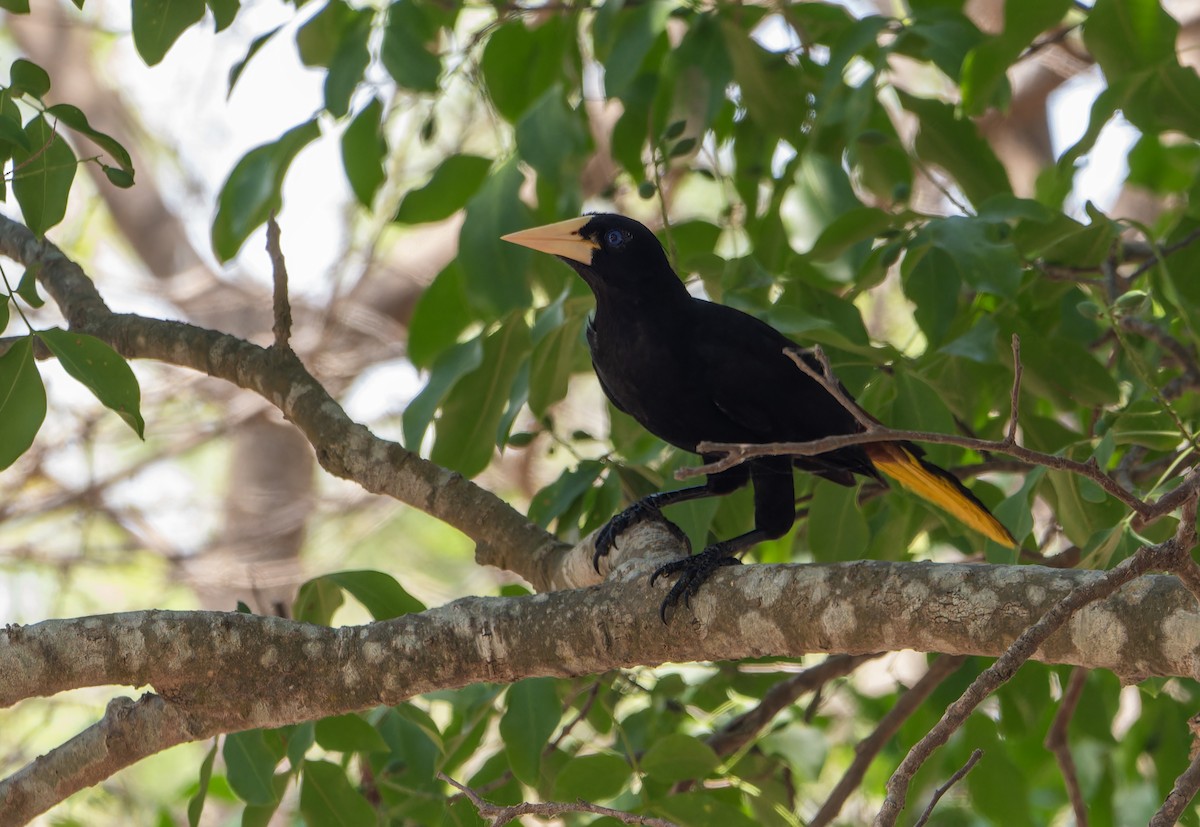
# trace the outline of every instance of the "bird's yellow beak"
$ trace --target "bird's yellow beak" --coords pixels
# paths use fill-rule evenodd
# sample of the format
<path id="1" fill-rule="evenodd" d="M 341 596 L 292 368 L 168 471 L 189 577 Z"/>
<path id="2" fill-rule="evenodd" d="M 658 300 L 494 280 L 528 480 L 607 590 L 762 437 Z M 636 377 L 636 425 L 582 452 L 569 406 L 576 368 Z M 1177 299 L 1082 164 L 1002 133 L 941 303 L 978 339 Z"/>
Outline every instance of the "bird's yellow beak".
<path id="1" fill-rule="evenodd" d="M 592 216 L 583 216 L 551 224 L 512 233 L 502 236 L 503 240 L 553 255 L 561 256 L 589 266 L 592 262 L 592 253 L 600 246 L 596 241 L 580 236 L 580 230 L 591 221 Z"/>

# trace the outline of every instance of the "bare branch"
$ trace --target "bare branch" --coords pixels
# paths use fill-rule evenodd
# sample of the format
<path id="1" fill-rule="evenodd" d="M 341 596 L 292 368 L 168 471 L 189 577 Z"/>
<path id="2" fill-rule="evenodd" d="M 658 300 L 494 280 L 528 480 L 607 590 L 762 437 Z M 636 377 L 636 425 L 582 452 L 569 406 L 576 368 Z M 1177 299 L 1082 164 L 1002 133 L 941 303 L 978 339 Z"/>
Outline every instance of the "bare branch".
<path id="1" fill-rule="evenodd" d="M 914 827 L 923 827 L 928 821 L 932 814 L 933 809 L 947 791 L 970 772 L 983 755 L 983 751 L 975 748 L 965 765 L 958 770 L 942 785 L 936 789 L 929 804 Z"/>
<path id="2" fill-rule="evenodd" d="M 1061 702 L 1044 742 L 1046 748 L 1054 754 L 1062 773 L 1074 814 L 1076 827 L 1088 827 L 1088 816 L 1086 804 L 1080 787 L 1076 768 L 1068 741 L 1068 727 L 1082 695 L 1090 670 L 1083 668 L 1076 668 L 1072 672 Z"/>
<path id="3" fill-rule="evenodd" d="M 1182 520 L 1174 537 L 1160 544 L 1140 548 L 1136 553 L 1094 580 L 1081 585 L 1059 601 L 1035 623 L 1029 626 L 999 658 L 973 682 L 947 710 L 937 724 L 914 746 L 888 781 L 886 798 L 873 823 L 878 827 L 892 827 L 904 806 L 908 786 L 916 772 L 937 748 L 944 744 L 982 701 L 1015 674 L 1020 665 L 1030 658 L 1047 639 L 1085 606 L 1113 594 L 1123 585 L 1152 569 L 1175 564 L 1179 553 L 1189 553 L 1196 540 L 1195 521 Z M 1181 484 L 1195 494 L 1194 477 Z"/>
<path id="4" fill-rule="evenodd" d="M 875 730 L 855 747 L 855 758 L 817 813 L 809 823 L 809 827 L 820 827 L 832 823 L 849 797 L 861 784 L 870 765 L 908 718 L 912 716 L 928 698 L 930 694 L 962 665 L 964 657 L 941 656 L 934 660 L 926 674 L 911 688 L 901 695 L 894 706 L 880 721 Z"/>
<path id="5" fill-rule="evenodd" d="M 656 613 L 663 591 L 645 587 L 655 561 L 625 563 L 600 586 L 519 598 L 465 598 L 442 607 L 360 627 L 322 628 L 279 618 L 235 613 L 145 611 L 0 628 L 0 706 L 83 686 L 153 686 L 155 693 L 133 707 L 148 723 L 123 724 L 140 734 L 119 749 L 105 747 L 104 721 L 0 784 L 0 824 L 19 824 L 80 789 L 168 746 L 221 732 L 294 723 L 402 701 L 414 695 L 481 682 L 511 682 L 525 677 L 597 674 L 632 665 L 804 655 L 832 651 L 859 654 L 902 649 L 995 657 L 1041 616 L 1111 585 L 1112 574 L 1028 566 L 861 562 L 830 565 L 761 565 L 722 569 L 690 603 L 692 634 L 664 635 Z M 1149 576 L 1078 612 L 1072 622 L 1088 634 L 1062 630 L 1043 639 L 1034 654 L 1039 660 L 1108 669 L 1127 683 L 1157 675 L 1193 676 L 1200 647 L 1181 646 L 1173 630 L 1195 624 L 1196 599 L 1174 576 Z M 1010 651 L 997 663 L 1012 666 L 1015 657 Z M 1140 641 L 1132 657 L 1127 641 Z"/>
<path id="6" fill-rule="evenodd" d="M 1014 367 L 1010 404 L 1010 419 L 1005 442 L 1009 445 L 1016 445 L 1016 437 L 1019 419 L 1018 412 L 1023 367 L 1020 357 L 1020 336 L 1016 333 L 1012 333 L 1011 343 Z"/>
<path id="7" fill-rule="evenodd" d="M 290 349 L 290 340 L 292 320 L 288 286 L 288 274 L 281 246 L 280 230 L 273 211 L 268 218 L 266 232 L 266 246 L 272 265 L 273 287 L 273 319 L 274 347 L 280 350 Z"/>
<path id="8" fill-rule="evenodd" d="M 524 815 L 532 815 L 548 819 L 555 818 L 565 813 L 576 812 L 596 814 L 610 817 L 627 824 L 637 824 L 652 827 L 679 827 L 675 823 L 657 817 L 638 815 L 593 804 L 581 800 L 572 803 L 562 802 L 525 802 L 515 805 L 496 805 L 486 801 L 475 791 L 439 771 L 436 777 L 459 790 L 472 802 L 481 818 L 490 819 L 490 827 L 501 827 Z"/>
<path id="9" fill-rule="evenodd" d="M 1177 824 L 1184 811 L 1200 790 L 1200 752 L 1197 752 L 1184 772 L 1178 776 L 1172 790 L 1168 795 L 1162 806 L 1149 821 L 1149 827 L 1171 827 Z"/>
<path id="10" fill-rule="evenodd" d="M 111 312 L 84 271 L 47 240 L 40 239 L 18 222 L 0 215 L 0 253 L 27 266 L 39 266 L 38 277 L 70 323 L 70 328 L 96 335 L 128 358 L 148 358 L 200 371 L 255 392 L 274 405 L 302 431 L 315 450 L 318 461 L 330 474 L 355 481 L 369 492 L 390 495 L 457 528 L 477 543 L 476 560 L 519 573 L 538 590 L 567 587 L 557 580 L 561 559 L 568 546 L 531 522 L 498 497 L 450 471 L 425 460 L 396 443 L 378 438 L 362 425 L 353 421 L 291 351 L 284 353 L 254 345 L 239 338 L 192 325 Z M 591 583 L 600 580 L 593 572 Z"/>

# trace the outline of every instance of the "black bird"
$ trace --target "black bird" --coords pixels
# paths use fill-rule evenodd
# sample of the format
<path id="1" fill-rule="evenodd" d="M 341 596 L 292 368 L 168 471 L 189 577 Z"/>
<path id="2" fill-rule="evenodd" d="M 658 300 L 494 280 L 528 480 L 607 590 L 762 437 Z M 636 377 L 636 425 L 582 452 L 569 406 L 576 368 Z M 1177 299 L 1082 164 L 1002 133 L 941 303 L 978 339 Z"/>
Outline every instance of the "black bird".
<path id="1" fill-rule="evenodd" d="M 865 430 L 843 404 L 816 381 L 799 370 L 784 351 L 797 345 L 772 327 L 740 310 L 692 297 L 670 265 L 661 244 L 650 230 L 634 219 L 614 214 L 593 214 L 503 236 L 504 240 L 558 256 L 582 277 L 596 297 L 596 312 L 586 328 L 592 361 L 603 390 L 614 405 L 668 443 L 693 453 L 701 441 L 756 443 L 810 440 Z M 661 508 L 688 500 L 728 494 L 750 482 L 754 487 L 755 529 L 714 544 L 697 554 L 660 567 L 650 580 L 677 572 L 681 574 L 663 602 L 662 615 L 682 597 L 686 600 L 718 568 L 739 562 L 737 556 L 758 542 L 783 536 L 795 521 L 793 466 L 849 487 L 857 474 L 882 481 L 881 471 L 998 543 L 1015 548 L 1014 537 L 956 477 L 923 459 L 921 448 L 906 442 L 859 444 L 812 457 L 759 457 L 706 478 L 705 485 L 652 494 L 613 517 L 597 536 L 594 563 L 607 553 L 623 530 L 646 519 L 662 519 Z"/>

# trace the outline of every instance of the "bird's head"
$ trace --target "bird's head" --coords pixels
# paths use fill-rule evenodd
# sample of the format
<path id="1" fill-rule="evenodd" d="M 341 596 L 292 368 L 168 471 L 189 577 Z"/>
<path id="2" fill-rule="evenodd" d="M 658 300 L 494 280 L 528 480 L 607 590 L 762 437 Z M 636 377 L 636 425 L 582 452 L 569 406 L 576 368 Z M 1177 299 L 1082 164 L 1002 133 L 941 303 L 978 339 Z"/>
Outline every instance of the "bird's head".
<path id="1" fill-rule="evenodd" d="M 503 236 L 503 240 L 557 256 L 577 271 L 599 297 L 603 291 L 630 289 L 642 291 L 660 284 L 676 289 L 682 284 L 671 268 L 660 242 L 649 229 L 636 220 L 617 214 L 597 213 L 513 233 Z"/>

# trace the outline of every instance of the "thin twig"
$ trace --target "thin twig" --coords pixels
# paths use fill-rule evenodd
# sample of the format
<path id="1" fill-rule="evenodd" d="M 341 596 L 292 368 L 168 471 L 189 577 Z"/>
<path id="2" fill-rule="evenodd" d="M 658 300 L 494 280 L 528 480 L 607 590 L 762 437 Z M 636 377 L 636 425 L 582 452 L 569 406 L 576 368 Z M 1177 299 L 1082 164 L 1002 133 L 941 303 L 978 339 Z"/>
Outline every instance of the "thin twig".
<path id="1" fill-rule="evenodd" d="M 288 290 L 288 276 L 280 241 L 280 229 L 272 212 L 267 221 L 267 242 L 266 246 L 272 265 L 273 285 L 274 347 L 279 350 L 290 350 L 289 340 L 291 334 L 292 318 Z"/>
<path id="2" fill-rule="evenodd" d="M 779 455 L 814 456 L 849 446 L 881 442 L 907 441 L 954 445 L 984 453 L 1000 453 L 1055 470 L 1067 471 L 1091 479 L 1107 492 L 1131 508 L 1144 520 L 1154 519 L 1178 507 L 1180 503 L 1166 504 L 1170 491 L 1156 502 L 1145 502 L 1120 485 L 1092 459 L 1082 462 L 1029 449 L 1016 443 L 1017 411 L 1022 373 L 1019 336 L 1013 335 L 1014 379 L 1011 395 L 1012 414 L 1006 439 L 998 441 L 927 432 L 890 429 L 862 409 L 848 394 L 834 376 L 828 359 L 818 346 L 809 351 L 822 367 L 820 374 L 804 359 L 805 351 L 789 348 L 783 351 L 801 371 L 818 383 L 855 417 L 863 431 L 803 442 L 783 442 L 758 444 L 703 441 L 696 446 L 697 453 L 722 455 L 719 459 L 696 467 L 677 469 L 675 479 L 684 480 L 696 476 L 719 473 L 754 457 Z"/>
<path id="3" fill-rule="evenodd" d="M 942 785 L 936 789 L 927 807 L 913 827 L 923 827 L 928 821 L 934 808 L 944 794 L 955 784 L 968 774 L 983 755 L 983 751 L 977 748 L 972 753 L 967 762 Z"/>
<path id="4" fill-rule="evenodd" d="M 1195 797 L 1200 788 L 1200 751 L 1192 759 L 1188 767 L 1177 778 L 1172 790 L 1168 795 L 1162 806 L 1149 821 L 1148 827 L 1171 827 L 1177 824 L 1185 809 Z"/>
<path id="5" fill-rule="evenodd" d="M 1177 564 L 1180 557 L 1189 554 L 1196 541 L 1195 519 L 1181 521 L 1174 536 L 1160 544 L 1142 547 L 1133 555 L 1102 575 L 1075 588 L 1022 633 L 1012 645 L 951 704 L 938 722 L 909 752 L 887 783 L 887 796 L 874 821 L 875 827 L 892 827 L 904 807 L 910 782 L 917 771 L 939 746 L 944 744 L 981 702 L 1013 676 L 1018 668 L 1031 657 L 1041 644 L 1083 606 L 1109 596 L 1126 583 L 1153 569 L 1168 569 Z M 1195 500 L 1198 476 L 1192 476 L 1181 484 Z"/>
<path id="6" fill-rule="evenodd" d="M 854 758 L 851 764 L 816 814 L 809 822 L 809 827 L 824 827 L 836 818 L 848 798 L 861 784 L 870 765 L 904 723 L 913 715 L 928 698 L 930 694 L 961 666 L 965 656 L 939 656 L 931 664 L 926 674 L 915 684 L 900 696 L 895 705 L 880 721 L 872 733 L 856 745 Z"/>
<path id="7" fill-rule="evenodd" d="M 1011 338 L 1011 344 L 1014 367 L 1013 380 L 1010 403 L 1010 420 L 1005 443 L 1011 446 L 1016 444 L 1016 435 L 1019 421 L 1018 412 L 1023 367 L 1020 357 L 1020 336 L 1014 332 Z"/>
<path id="8" fill-rule="evenodd" d="M 868 432 L 883 426 L 880 422 L 865 411 L 850 397 L 834 374 L 828 358 L 820 346 L 816 345 L 806 351 L 798 348 L 787 348 L 783 351 L 797 366 L 800 370 L 819 384 L 843 406 L 859 423 Z M 822 369 L 820 374 L 811 367 L 803 357 L 809 352 L 818 362 Z"/>
<path id="9" fill-rule="evenodd" d="M 499 827 L 525 815 L 533 815 L 545 818 L 556 818 L 564 813 L 575 812 L 588 813 L 611 817 L 627 824 L 649 825 L 649 827 L 679 827 L 675 823 L 659 818 L 634 814 L 597 805 L 582 801 L 573 802 L 524 802 L 520 804 L 507 806 L 494 805 L 486 801 L 473 790 L 439 771 L 436 777 L 459 790 L 473 803 L 482 819 L 490 819 L 490 827 Z"/>
<path id="10" fill-rule="evenodd" d="M 1132 271 L 1126 278 L 1131 281 L 1155 266 L 1161 263 L 1164 258 L 1186 247 L 1200 239 L 1200 227 L 1197 227 L 1185 236 L 1172 244 L 1150 249 L 1150 254 L 1145 261 Z M 1126 245 L 1127 250 L 1130 245 Z"/>
<path id="11" fill-rule="evenodd" d="M 1088 816 L 1086 804 L 1079 783 L 1076 766 L 1068 742 L 1068 727 L 1082 695 L 1090 669 L 1077 667 L 1072 672 L 1059 707 L 1044 742 L 1045 747 L 1053 753 L 1059 765 L 1074 813 L 1076 827 L 1088 827 Z"/>

